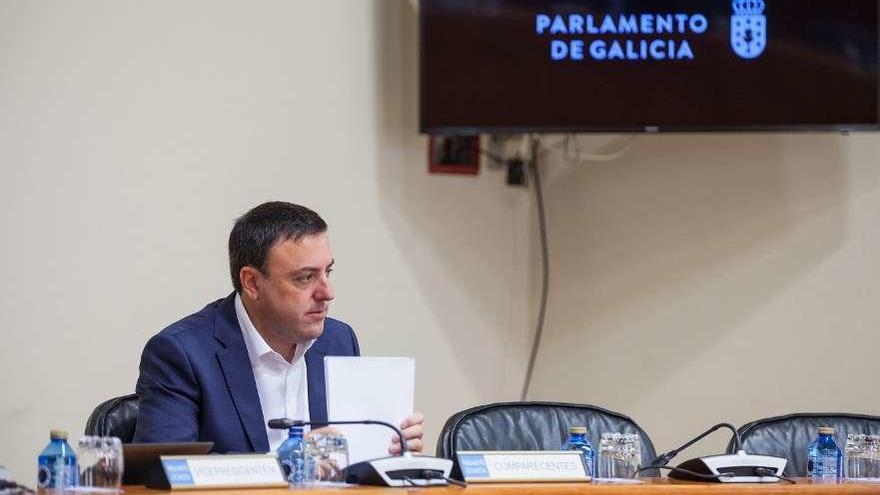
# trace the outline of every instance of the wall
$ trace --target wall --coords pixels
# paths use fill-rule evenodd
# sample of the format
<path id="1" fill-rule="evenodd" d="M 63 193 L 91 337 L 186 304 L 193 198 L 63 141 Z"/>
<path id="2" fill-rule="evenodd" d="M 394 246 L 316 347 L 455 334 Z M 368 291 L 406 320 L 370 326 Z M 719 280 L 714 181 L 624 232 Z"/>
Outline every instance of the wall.
<path id="1" fill-rule="evenodd" d="M 485 170 L 476 178 L 428 176 L 425 172 L 425 139 L 417 135 L 417 17 L 409 2 L 346 2 L 86 1 L 80 2 L 7 0 L 0 3 L 0 226 L 0 326 L 4 340 L 0 353 L 0 459 L 19 480 L 32 484 L 35 458 L 54 426 L 78 434 L 98 401 L 132 391 L 142 344 L 163 326 L 229 292 L 224 244 L 234 218 L 262 200 L 283 199 L 311 205 L 327 218 L 337 263 L 335 315 L 356 325 L 366 355 L 411 355 L 417 358 L 417 407 L 427 414 L 429 451 L 446 416 L 472 404 L 517 398 L 537 303 L 538 259 L 531 192 L 504 187 L 500 171 Z M 880 413 L 872 379 L 877 373 L 880 272 L 876 211 L 880 210 L 880 141 L 876 134 L 642 136 L 626 156 L 611 163 L 572 165 L 552 152 L 544 168 L 552 257 L 552 290 L 545 336 L 530 397 L 593 403 L 628 413 L 646 427 L 660 450 L 670 448 L 718 420 L 742 421 L 794 410 L 845 410 Z M 582 141 L 584 150 L 613 149 L 617 137 L 592 137 Z M 701 449 L 721 448 L 722 433 Z"/>
<path id="2" fill-rule="evenodd" d="M 417 17 L 410 2 L 336 2 L 86 1 L 0 1 L 0 232 L 0 326 L 4 340 L 0 353 L 0 460 L 20 482 L 34 484 L 36 456 L 48 440 L 48 429 L 59 427 L 78 437 L 92 408 L 102 400 L 133 391 L 142 344 L 162 327 L 230 292 L 225 244 L 233 219 L 261 201 L 279 199 L 309 204 L 327 218 L 335 258 L 337 299 L 330 313 L 356 326 L 365 355 L 413 355 L 417 360 L 417 408 L 426 413 L 429 451 L 446 416 L 467 406 L 506 397 L 520 386 L 519 367 L 531 323 L 527 322 L 529 210 L 528 191 L 505 188 L 502 173 L 485 171 L 477 177 L 427 176 L 425 139 L 417 134 Z"/>
<path id="3" fill-rule="evenodd" d="M 545 164 L 547 207 L 552 258 L 550 303 L 544 341 L 536 366 L 532 397 L 598 404 L 630 415 L 648 431 L 660 451 L 674 448 L 722 419 L 738 424 L 763 417 L 799 411 L 880 413 L 875 383 L 880 367 L 876 354 L 880 344 L 880 231 L 876 217 L 880 207 L 880 136 L 867 134 L 684 135 L 642 136 L 623 158 L 609 163 L 571 164 L 557 151 Z M 718 432 L 680 459 L 724 448 L 729 434 Z M 609 137 L 582 139 L 582 151 L 613 151 L 621 140 Z"/>

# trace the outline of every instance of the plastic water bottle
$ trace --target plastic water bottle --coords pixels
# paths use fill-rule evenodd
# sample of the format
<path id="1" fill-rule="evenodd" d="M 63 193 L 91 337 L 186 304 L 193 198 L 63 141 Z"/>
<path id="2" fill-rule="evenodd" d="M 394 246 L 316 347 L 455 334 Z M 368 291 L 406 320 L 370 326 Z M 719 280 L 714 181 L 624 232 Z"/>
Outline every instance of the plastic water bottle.
<path id="1" fill-rule="evenodd" d="M 305 460 L 306 454 L 305 443 L 303 437 L 303 427 L 294 426 L 289 428 L 289 436 L 277 450 L 277 455 L 289 482 L 296 484 L 305 482 Z"/>
<path id="2" fill-rule="evenodd" d="M 842 475 L 842 453 L 841 449 L 833 437 L 834 433 L 834 428 L 830 427 L 818 427 L 818 437 L 808 446 L 808 473 L 810 478 L 819 479 L 839 479 Z"/>
<path id="3" fill-rule="evenodd" d="M 587 471 L 587 475 L 591 477 L 595 476 L 596 468 L 595 451 L 589 442 L 586 437 L 587 428 L 582 426 L 573 426 L 569 428 L 569 439 L 562 445 L 562 450 L 580 450 L 582 454 Z"/>
<path id="4" fill-rule="evenodd" d="M 51 430 L 50 435 L 50 442 L 41 453 L 38 458 L 38 488 L 47 488 L 60 489 L 77 486 L 79 474 L 75 452 L 67 442 L 67 432 L 62 430 Z"/>

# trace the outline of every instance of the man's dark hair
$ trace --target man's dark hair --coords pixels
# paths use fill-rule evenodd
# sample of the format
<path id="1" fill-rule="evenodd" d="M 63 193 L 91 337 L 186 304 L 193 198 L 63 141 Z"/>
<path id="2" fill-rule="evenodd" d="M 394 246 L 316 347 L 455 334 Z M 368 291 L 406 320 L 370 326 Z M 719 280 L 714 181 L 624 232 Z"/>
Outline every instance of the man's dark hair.
<path id="1" fill-rule="evenodd" d="M 322 233 L 327 230 L 327 225 L 317 213 L 305 207 L 291 203 L 276 201 L 261 204 L 247 212 L 235 222 L 229 238 L 229 259 L 232 282 L 236 292 L 241 293 L 242 289 L 239 275 L 242 268 L 248 265 L 257 268 L 261 273 L 266 274 L 266 262 L 270 248 L 278 242 L 290 239 L 297 241 L 305 236 Z"/>

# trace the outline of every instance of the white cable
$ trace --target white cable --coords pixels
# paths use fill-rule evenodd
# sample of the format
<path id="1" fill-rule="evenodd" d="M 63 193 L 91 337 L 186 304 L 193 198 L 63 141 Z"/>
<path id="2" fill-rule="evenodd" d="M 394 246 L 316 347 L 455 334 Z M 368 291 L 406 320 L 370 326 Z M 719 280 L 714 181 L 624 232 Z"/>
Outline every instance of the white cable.
<path id="1" fill-rule="evenodd" d="M 569 134 L 561 140 L 546 147 L 543 152 L 548 152 L 558 147 L 563 146 L 563 152 L 562 154 L 565 161 L 569 163 L 594 163 L 599 162 L 603 163 L 618 160 L 627 154 L 632 148 L 639 136 L 638 134 L 633 134 L 622 139 L 622 143 L 617 150 L 606 153 L 594 153 L 582 154 L 580 148 L 576 143 L 577 136 Z M 571 154 L 572 143 L 574 143 L 573 150 L 575 154 Z"/>

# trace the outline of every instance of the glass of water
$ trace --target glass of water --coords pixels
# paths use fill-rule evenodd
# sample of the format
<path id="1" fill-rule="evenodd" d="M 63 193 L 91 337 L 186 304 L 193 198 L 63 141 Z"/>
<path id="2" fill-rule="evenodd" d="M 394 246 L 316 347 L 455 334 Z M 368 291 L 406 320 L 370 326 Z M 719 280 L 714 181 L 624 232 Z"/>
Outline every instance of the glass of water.
<path id="1" fill-rule="evenodd" d="M 597 464 L 598 478 L 633 478 L 637 476 L 641 458 L 640 435 L 632 433 L 612 433 L 606 432 L 601 435 Z"/>
<path id="2" fill-rule="evenodd" d="M 76 450 L 78 464 L 80 473 L 79 480 L 79 487 L 87 489 L 94 489 L 94 491 L 117 491 L 121 485 L 123 470 L 123 458 L 121 440 L 116 437 L 85 436 L 79 439 Z"/>
<path id="3" fill-rule="evenodd" d="M 334 482 L 344 482 L 343 472 L 349 463 L 349 457 L 347 440 L 343 435 L 334 433 L 318 433 L 309 436 L 306 441 L 308 452 L 314 461 L 315 475 L 315 481 Z"/>
<path id="4" fill-rule="evenodd" d="M 880 480 L 880 435 L 856 434 L 848 434 L 845 448 L 844 459 L 844 476 L 849 479 L 867 479 Z"/>

